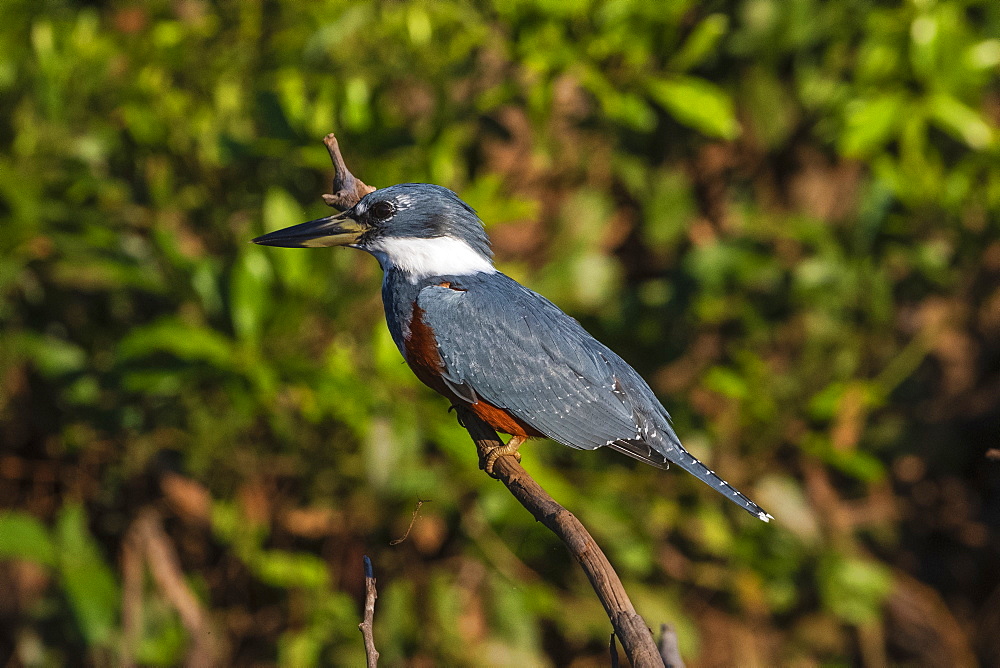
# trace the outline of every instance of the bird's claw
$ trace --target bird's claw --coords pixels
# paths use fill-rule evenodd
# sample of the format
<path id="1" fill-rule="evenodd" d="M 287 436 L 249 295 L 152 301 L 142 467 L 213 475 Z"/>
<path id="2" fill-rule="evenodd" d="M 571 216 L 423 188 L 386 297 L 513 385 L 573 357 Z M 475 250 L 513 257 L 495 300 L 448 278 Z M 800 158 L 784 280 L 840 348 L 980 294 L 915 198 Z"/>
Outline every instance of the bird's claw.
<path id="1" fill-rule="evenodd" d="M 521 461 L 521 456 L 518 449 L 525 440 L 516 436 L 511 438 L 507 444 L 495 447 L 486 452 L 481 462 L 481 467 L 489 476 L 496 477 L 493 470 L 496 461 L 501 457 L 506 456 L 513 456 L 519 464 Z"/>

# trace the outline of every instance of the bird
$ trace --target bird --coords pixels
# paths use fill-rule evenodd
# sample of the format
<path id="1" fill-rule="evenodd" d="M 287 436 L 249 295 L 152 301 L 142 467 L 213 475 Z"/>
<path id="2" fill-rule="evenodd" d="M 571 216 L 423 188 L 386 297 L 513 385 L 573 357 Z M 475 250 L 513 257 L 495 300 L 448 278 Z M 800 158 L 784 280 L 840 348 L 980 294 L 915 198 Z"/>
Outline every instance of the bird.
<path id="1" fill-rule="evenodd" d="M 684 449 L 672 425 L 670 415 L 637 371 L 549 300 L 496 269 L 489 239 L 476 211 L 445 186 L 406 182 L 372 191 L 344 212 L 271 232 L 253 239 L 255 244 L 291 248 L 346 246 L 374 255 L 383 270 L 382 297 L 389 332 L 403 357 L 418 379 L 457 405 L 468 409 L 496 430 L 510 435 L 509 441 L 488 453 L 483 466 L 491 476 L 494 462 L 508 454 L 520 460 L 518 448 L 528 438 L 545 437 L 572 448 L 591 451 L 604 446 L 661 469 L 676 464 L 764 522 L 774 518 Z"/>

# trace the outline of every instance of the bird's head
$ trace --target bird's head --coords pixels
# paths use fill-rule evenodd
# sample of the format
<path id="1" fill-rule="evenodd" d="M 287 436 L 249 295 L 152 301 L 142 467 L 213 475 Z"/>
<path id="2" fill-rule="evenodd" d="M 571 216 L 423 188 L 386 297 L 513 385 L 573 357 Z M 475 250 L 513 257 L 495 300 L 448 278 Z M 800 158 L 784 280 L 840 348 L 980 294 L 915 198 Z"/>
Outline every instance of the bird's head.
<path id="1" fill-rule="evenodd" d="M 431 276 L 464 275 L 483 272 L 493 273 L 492 252 L 483 225 L 473 209 L 450 190 L 436 185 L 411 183 L 391 186 L 374 191 L 363 198 L 352 208 L 340 214 L 307 222 L 255 238 L 253 243 L 290 248 L 347 246 L 364 250 L 374 255 L 385 269 L 395 268 L 413 279 Z"/>

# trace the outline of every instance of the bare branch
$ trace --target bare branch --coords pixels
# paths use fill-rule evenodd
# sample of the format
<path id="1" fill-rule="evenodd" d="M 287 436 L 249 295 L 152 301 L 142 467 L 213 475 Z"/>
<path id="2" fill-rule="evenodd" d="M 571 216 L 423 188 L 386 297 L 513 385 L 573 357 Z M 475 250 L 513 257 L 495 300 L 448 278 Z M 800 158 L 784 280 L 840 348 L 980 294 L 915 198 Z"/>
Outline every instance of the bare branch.
<path id="1" fill-rule="evenodd" d="M 617 574 L 590 534 L 575 516 L 555 501 L 527 472 L 512 456 L 504 456 L 495 461 L 493 469 L 495 477 L 505 484 L 512 494 L 531 514 L 559 537 L 580 564 L 605 608 L 616 634 L 633 666 L 640 668 L 651 666 L 659 667 L 663 664 L 651 633 L 644 620 L 635 610 Z M 482 462 L 489 450 L 504 445 L 493 429 L 468 409 L 460 406 L 457 411 L 463 424 L 476 444 Z"/>
<path id="2" fill-rule="evenodd" d="M 373 622 L 375 601 L 377 597 L 376 583 L 371 562 L 368 556 L 364 556 L 363 560 L 365 573 L 366 593 L 363 622 L 358 625 L 363 636 L 367 663 L 367 668 L 377 668 L 379 653 L 376 649 L 373 636 Z"/>
<path id="3" fill-rule="evenodd" d="M 664 664 L 665 668 L 685 668 L 685 665 L 680 655 L 676 633 L 672 625 L 664 623 L 660 627 L 661 635 L 659 645 L 659 652 Z"/>
<path id="4" fill-rule="evenodd" d="M 332 185 L 332 194 L 325 194 L 321 197 L 327 205 L 343 211 L 351 208 L 366 195 L 376 190 L 353 175 L 347 167 L 339 148 L 338 142 L 334 134 L 330 133 L 323 139 L 329 153 L 334 169 L 334 175 Z"/>

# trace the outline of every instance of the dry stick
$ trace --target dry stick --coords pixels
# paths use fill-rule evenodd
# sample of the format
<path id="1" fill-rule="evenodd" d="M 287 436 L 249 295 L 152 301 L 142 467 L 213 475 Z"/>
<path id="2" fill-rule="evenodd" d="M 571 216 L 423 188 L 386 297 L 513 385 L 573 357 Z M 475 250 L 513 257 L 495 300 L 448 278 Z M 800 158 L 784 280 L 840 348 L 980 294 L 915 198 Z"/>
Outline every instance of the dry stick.
<path id="1" fill-rule="evenodd" d="M 373 636 L 373 622 L 375 601 L 377 597 L 376 582 L 373 572 L 372 564 L 368 556 L 364 556 L 363 560 L 364 564 L 366 591 L 363 622 L 358 625 L 363 636 L 367 663 L 367 668 L 376 668 L 380 654 L 376 649 Z"/>
<path id="2" fill-rule="evenodd" d="M 334 169 L 334 174 L 332 186 L 332 194 L 325 194 L 321 197 L 327 205 L 343 211 L 351 208 L 363 197 L 377 189 L 366 184 L 354 176 L 347 167 L 341 154 L 337 140 L 332 132 L 323 139 L 329 153 Z"/>
<path id="3" fill-rule="evenodd" d="M 605 608 L 616 634 L 633 666 L 637 668 L 662 667 L 663 663 L 649 628 L 635 609 L 611 564 L 582 524 L 538 485 L 513 457 L 506 456 L 498 459 L 494 466 L 494 476 L 503 482 L 518 501 L 535 517 L 559 537 L 581 565 Z M 323 196 L 324 202 L 343 211 L 352 207 L 365 195 L 375 189 L 356 178 L 348 169 L 339 150 L 337 140 L 331 132 L 324 140 L 334 166 L 333 194 Z M 486 452 L 504 444 L 492 429 L 467 409 L 458 408 L 459 416 L 475 442 L 482 462 Z"/>

